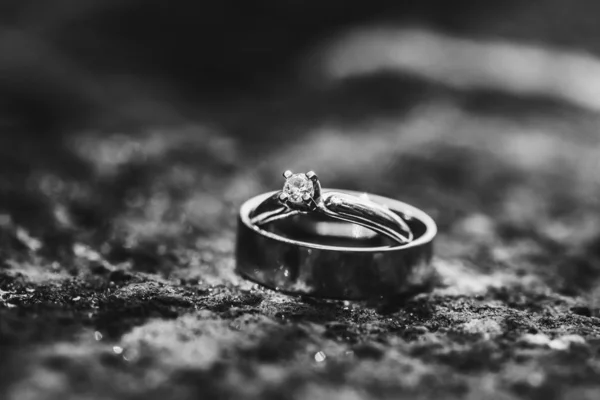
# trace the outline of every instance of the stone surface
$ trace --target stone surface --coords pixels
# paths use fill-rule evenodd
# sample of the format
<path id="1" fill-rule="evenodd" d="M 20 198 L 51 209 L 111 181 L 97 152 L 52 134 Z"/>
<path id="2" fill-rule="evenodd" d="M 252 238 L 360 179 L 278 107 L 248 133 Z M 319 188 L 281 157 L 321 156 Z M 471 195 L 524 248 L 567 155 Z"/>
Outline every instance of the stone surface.
<path id="1" fill-rule="evenodd" d="M 444 27 L 458 31 L 435 47 L 437 35 L 385 36 L 383 27 L 349 38 L 349 43 L 368 44 L 373 57 L 342 58 L 344 71 L 356 74 L 341 80 L 315 70 L 306 72 L 306 86 L 261 91 L 255 95 L 192 105 L 171 95 L 184 92 L 189 82 L 153 99 L 163 82 L 142 80 L 124 86 L 120 74 L 89 74 L 99 55 L 89 31 L 80 47 L 93 50 L 93 58 L 80 66 L 57 46 L 77 43 L 79 29 L 89 23 L 67 7 L 34 12 L 22 27 L 0 37 L 1 85 L 34 82 L 23 97 L 13 96 L 25 114 L 0 112 L 0 400 L 157 399 L 485 399 L 600 399 L 600 122 L 593 90 L 599 51 L 597 35 L 577 37 L 583 26 L 598 31 L 596 1 L 579 1 L 565 13 L 565 3 L 549 0 L 515 9 L 485 4 L 486 14 L 454 13 Z M 380 305 L 288 297 L 248 283 L 234 273 L 233 248 L 237 207 L 252 194 L 281 188 L 280 170 L 316 170 L 328 186 L 375 192 L 416 204 L 435 218 L 440 228 L 434 265 L 439 276 L 435 289 Z M 441 49 L 451 63 L 425 63 L 422 71 L 402 74 L 403 64 L 423 60 L 423 49 Z M 82 102 L 96 110 L 85 126 L 48 123 L 76 115 Z M 395 61 L 394 72 L 359 74 L 364 60 Z M 22 33 L 46 15 L 50 19 L 38 37 Z M 489 63 L 498 48 L 513 57 L 507 63 Z M 126 41 L 106 41 L 127 55 Z M 247 48 L 261 42 L 262 38 L 247 34 Z M 205 41 L 218 43 L 221 56 L 223 45 L 207 32 Z M 63 35 L 55 33 L 62 17 L 66 20 Z M 161 38 L 170 32 L 150 26 Z M 449 11 L 444 7 L 435 20 L 443 20 Z M 55 38 L 54 46 L 45 46 L 44 37 Z M 111 28 L 118 21 L 107 11 Z M 548 65 L 543 50 L 553 52 Z M 9 35 L 16 45 L 6 47 Z"/>

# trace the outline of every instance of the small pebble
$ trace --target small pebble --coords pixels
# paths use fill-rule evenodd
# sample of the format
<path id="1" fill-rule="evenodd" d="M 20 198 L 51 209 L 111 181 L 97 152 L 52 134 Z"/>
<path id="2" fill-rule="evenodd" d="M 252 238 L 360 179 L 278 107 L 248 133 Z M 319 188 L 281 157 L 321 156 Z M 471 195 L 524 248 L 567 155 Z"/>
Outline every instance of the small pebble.
<path id="1" fill-rule="evenodd" d="M 429 332 L 429 330 L 427 327 L 420 325 L 416 325 L 409 328 L 410 332 L 413 332 L 417 334 L 424 334 Z"/>
<path id="2" fill-rule="evenodd" d="M 525 334 L 521 339 L 522 342 L 538 346 L 545 346 L 549 344 L 550 343 L 550 339 L 547 335 L 540 333 L 536 334 Z"/>
<path id="3" fill-rule="evenodd" d="M 320 363 L 321 362 L 325 361 L 326 357 L 325 353 L 321 351 L 320 351 L 316 353 L 314 357 L 315 361 Z"/>
<path id="4" fill-rule="evenodd" d="M 489 319 L 472 319 L 461 326 L 465 332 L 473 334 L 499 334 L 502 332 L 502 328 L 500 326 L 495 320 Z"/>
<path id="5" fill-rule="evenodd" d="M 585 345 L 586 343 L 585 339 L 578 335 L 568 335 L 552 340 L 549 344 L 549 348 L 556 350 L 567 350 L 572 346 L 570 345 L 576 344 Z"/>

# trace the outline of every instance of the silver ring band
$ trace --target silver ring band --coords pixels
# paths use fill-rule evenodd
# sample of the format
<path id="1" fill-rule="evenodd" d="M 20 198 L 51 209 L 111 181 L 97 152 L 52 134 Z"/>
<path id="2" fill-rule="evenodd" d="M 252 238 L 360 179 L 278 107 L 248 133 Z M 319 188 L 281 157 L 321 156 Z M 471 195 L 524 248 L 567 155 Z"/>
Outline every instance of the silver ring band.
<path id="1" fill-rule="evenodd" d="M 330 191 L 323 191 L 317 174 L 313 171 L 295 174 L 288 170 L 283 175 L 286 180 L 283 190 L 266 199 L 257 207 L 252 219 L 252 223 L 259 226 L 300 214 L 320 214 L 336 220 L 350 222 L 370 229 L 388 237 L 401 244 L 406 244 L 413 240 L 413 233 L 401 216 L 389 210 L 388 206 L 372 201 L 365 192 L 357 196 L 342 192 Z"/>
<path id="2" fill-rule="evenodd" d="M 267 287 L 291 294 L 299 294 L 330 298 L 359 300 L 383 296 L 391 296 L 410 292 L 429 283 L 433 271 L 430 263 L 433 250 L 433 240 L 437 231 L 436 223 L 424 212 L 405 203 L 377 195 L 368 195 L 370 200 L 385 207 L 395 214 L 406 218 L 406 222 L 413 234 L 413 240 L 406 244 L 382 244 L 366 247 L 362 246 L 359 240 L 345 239 L 346 245 L 336 245 L 324 244 L 327 238 L 317 233 L 308 240 L 302 238 L 300 230 L 294 231 L 296 225 L 291 220 L 292 231 L 287 234 L 278 233 L 275 222 L 260 226 L 252 222 L 261 211 L 260 205 L 270 198 L 277 196 L 279 192 L 271 192 L 254 197 L 243 204 L 240 210 L 236 248 L 237 271 L 245 277 Z M 360 197 L 362 193 L 346 190 L 331 190 L 346 195 Z M 307 218 L 305 214 L 297 218 Z M 321 221 L 320 225 L 328 223 Z"/>
<path id="3" fill-rule="evenodd" d="M 413 234 L 403 218 L 390 210 L 385 205 L 374 202 L 364 193 L 359 196 L 352 195 L 338 191 L 324 190 L 320 196 L 320 200 L 312 211 L 337 220 L 353 223 L 373 230 L 390 238 L 401 244 L 405 244 L 413 240 Z M 255 225 L 260 226 L 297 215 L 306 211 L 294 210 L 282 205 L 279 199 L 281 192 L 277 192 L 272 196 L 266 199 L 257 207 L 251 222 Z"/>

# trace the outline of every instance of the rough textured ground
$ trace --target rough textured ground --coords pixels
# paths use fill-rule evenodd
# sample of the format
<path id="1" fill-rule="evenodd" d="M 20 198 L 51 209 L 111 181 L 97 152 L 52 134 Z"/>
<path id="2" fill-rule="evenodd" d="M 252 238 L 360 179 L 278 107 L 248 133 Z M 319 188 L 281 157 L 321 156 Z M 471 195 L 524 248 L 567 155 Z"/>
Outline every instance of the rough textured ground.
<path id="1" fill-rule="evenodd" d="M 509 32 L 510 41 L 475 36 L 480 42 L 465 42 L 466 34 L 446 36 L 438 31 L 367 28 L 318 50 L 300 73 L 302 83 L 216 105 L 188 107 L 185 116 L 173 112 L 179 103 L 145 99 L 148 92 L 126 91 L 131 97 L 114 100 L 130 114 L 126 124 L 88 123 L 85 129 L 46 130 L 7 111 L 0 119 L 0 394 L 2 400 L 54 399 L 455 399 L 599 399 L 600 391 L 600 119 L 593 91 L 597 86 L 598 58 L 552 39 L 541 48 L 537 38 L 526 40 L 517 28 L 535 13 L 526 8 L 507 23 L 485 24 L 481 31 Z M 250 284 L 235 274 L 233 251 L 236 209 L 249 196 L 282 186 L 280 171 L 316 169 L 325 185 L 385 194 L 418 205 L 437 219 L 440 230 L 434 263 L 440 282 L 434 290 L 397 303 L 365 304 L 288 297 Z M 102 122 L 116 106 L 101 98 L 91 107 Z M 364 65 L 363 40 L 385 44 L 369 55 L 375 66 Z M 506 65 L 481 62 L 499 55 Z M 402 55 L 386 59 L 395 45 Z M 54 74 L 37 76 L 59 84 Z M 438 65 L 438 52 L 451 50 Z M 88 96 L 87 85 L 72 89 Z M 19 77 L 20 67 L 4 69 Z M 93 78 L 82 73 L 80 83 Z M 375 71 L 379 62 L 387 72 Z"/>

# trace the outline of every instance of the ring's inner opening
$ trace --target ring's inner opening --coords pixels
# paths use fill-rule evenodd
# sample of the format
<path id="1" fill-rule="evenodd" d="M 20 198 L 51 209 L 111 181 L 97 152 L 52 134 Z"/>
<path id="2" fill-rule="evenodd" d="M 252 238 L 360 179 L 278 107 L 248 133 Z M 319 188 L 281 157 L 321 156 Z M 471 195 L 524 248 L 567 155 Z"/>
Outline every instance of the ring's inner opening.
<path id="1" fill-rule="evenodd" d="M 274 233 L 295 240 L 325 245 L 351 247 L 368 247 L 395 246 L 399 244 L 388 237 L 356 224 L 336 220 L 314 213 L 308 214 L 298 215 L 266 224 L 261 228 Z M 416 219 L 406 220 L 414 235 L 415 240 L 424 234 L 426 230 L 424 224 Z"/>

